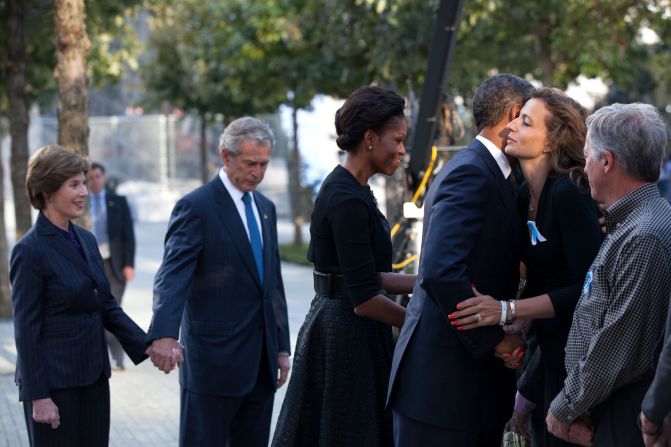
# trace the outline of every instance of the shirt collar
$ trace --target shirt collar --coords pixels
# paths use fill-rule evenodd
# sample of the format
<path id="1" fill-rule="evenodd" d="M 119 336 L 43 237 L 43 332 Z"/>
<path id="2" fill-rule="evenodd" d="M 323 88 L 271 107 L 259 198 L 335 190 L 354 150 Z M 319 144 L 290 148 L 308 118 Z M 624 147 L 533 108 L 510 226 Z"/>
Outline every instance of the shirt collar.
<path id="1" fill-rule="evenodd" d="M 504 152 L 499 148 L 492 142 L 485 137 L 481 135 L 477 135 L 476 139 L 480 141 L 487 149 L 489 151 L 499 167 L 504 177 L 506 180 L 511 173 L 512 169 L 508 160 Z"/>
<path id="2" fill-rule="evenodd" d="M 244 193 L 234 186 L 227 175 L 224 168 L 221 168 L 219 172 L 219 177 L 223 183 L 226 189 L 231 196 L 235 203 L 241 200 Z M 251 195 L 253 201 L 253 194 L 249 194 Z"/>
<path id="3" fill-rule="evenodd" d="M 624 221 L 630 213 L 642 203 L 647 200 L 659 197 L 659 191 L 656 185 L 652 183 L 648 183 L 632 191 L 621 198 L 607 209 L 604 214 L 607 232 L 610 233 L 615 230 L 618 224 Z"/>

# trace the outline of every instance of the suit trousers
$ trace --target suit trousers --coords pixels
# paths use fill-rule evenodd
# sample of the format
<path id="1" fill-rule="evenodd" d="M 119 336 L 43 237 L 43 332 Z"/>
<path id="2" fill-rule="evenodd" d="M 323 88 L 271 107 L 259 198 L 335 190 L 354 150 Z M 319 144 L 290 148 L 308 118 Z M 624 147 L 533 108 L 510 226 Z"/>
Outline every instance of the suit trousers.
<path id="1" fill-rule="evenodd" d="M 438 426 L 421 422 L 405 416 L 395 410 L 393 413 L 393 421 L 394 443 L 395 447 L 414 447 L 418 446 L 427 447 L 497 447 L 501 445 L 502 439 L 502 432 L 497 431 L 493 432 L 465 432 L 448 430 Z"/>
<path id="2" fill-rule="evenodd" d="M 641 409 L 641 403 L 652 380 L 652 374 L 648 374 L 645 378 L 624 386 L 613 392 L 609 398 L 591 410 L 591 414 L 594 426 L 593 447 L 643 447 L 642 433 L 637 423 Z"/>
<path id="3" fill-rule="evenodd" d="M 58 408 L 60 419 L 60 426 L 54 430 L 49 424 L 35 422 L 32 417 L 32 401 L 24 401 L 23 405 L 29 440 L 31 447 L 76 447 L 107 446 L 109 440 L 110 418 L 110 402 L 109 383 L 106 377 L 102 376 L 92 384 L 80 387 L 50 391 L 50 397 Z"/>
<path id="4" fill-rule="evenodd" d="M 118 279 L 114 273 L 110 258 L 104 260 L 105 273 L 110 285 L 112 295 L 113 295 L 120 307 L 121 307 L 123 295 L 125 291 L 126 283 Z M 106 340 L 112 357 L 117 367 L 124 367 L 124 351 L 121 345 L 117 339 L 112 333 L 105 331 Z"/>
<path id="5" fill-rule="evenodd" d="M 255 387 L 249 394 L 242 396 L 224 396 L 206 395 L 193 393 L 182 387 L 180 397 L 180 447 L 267 447 L 269 442 L 270 428 L 274 399 L 275 387 L 269 372 L 269 366 L 264 349 Z"/>

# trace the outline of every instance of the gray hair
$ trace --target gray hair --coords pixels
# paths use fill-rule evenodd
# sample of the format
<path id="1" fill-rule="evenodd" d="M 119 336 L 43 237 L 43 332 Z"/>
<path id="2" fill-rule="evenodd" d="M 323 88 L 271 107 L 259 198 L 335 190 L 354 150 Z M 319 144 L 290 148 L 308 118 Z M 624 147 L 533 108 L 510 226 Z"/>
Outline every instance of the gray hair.
<path id="1" fill-rule="evenodd" d="M 244 140 L 253 140 L 265 147 L 273 148 L 274 144 L 274 135 L 269 125 L 263 121 L 253 117 L 242 117 L 231 122 L 225 129 L 220 137 L 219 146 L 220 151 L 226 150 L 233 156 L 239 155 L 241 151 L 241 145 Z"/>
<path id="2" fill-rule="evenodd" d="M 666 127 L 655 107 L 651 105 L 642 103 L 622 104 L 616 103 L 598 110 L 587 118 L 588 133 L 587 138 L 596 158 L 600 158 L 605 150 L 609 150 L 626 173 L 635 179 L 650 182 L 656 182 L 659 177 L 661 163 L 663 158 L 667 139 Z"/>

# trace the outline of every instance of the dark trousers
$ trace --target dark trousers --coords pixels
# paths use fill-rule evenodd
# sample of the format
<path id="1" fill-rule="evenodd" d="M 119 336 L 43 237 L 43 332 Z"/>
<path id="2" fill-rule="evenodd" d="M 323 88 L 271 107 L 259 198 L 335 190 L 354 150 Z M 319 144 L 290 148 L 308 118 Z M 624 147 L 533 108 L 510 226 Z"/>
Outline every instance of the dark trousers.
<path id="1" fill-rule="evenodd" d="M 180 447 L 267 447 L 269 442 L 270 428 L 274 398 L 274 385 L 270 376 L 268 363 L 264 354 L 260 369 L 254 389 L 248 395 L 231 397 L 196 394 L 181 387 L 180 426 Z"/>
<path id="2" fill-rule="evenodd" d="M 593 447 L 644 447 L 642 435 L 637 423 L 641 408 L 641 402 L 652 380 L 652 376 L 650 373 L 646 378 L 624 386 L 612 393 L 608 399 L 591 410 L 594 427 Z"/>
<path id="3" fill-rule="evenodd" d="M 113 271 L 110 259 L 104 260 L 104 265 L 106 276 L 110 285 L 112 295 L 114 296 L 118 304 L 121 306 L 122 300 L 126 285 L 125 281 L 120 281 L 116 276 Z M 124 367 L 124 352 L 122 347 L 118 340 L 112 333 L 105 331 L 106 340 L 113 360 L 117 367 Z"/>
<path id="4" fill-rule="evenodd" d="M 50 397 L 58 408 L 60 419 L 60 426 L 54 430 L 49 424 L 35 422 L 32 417 L 32 401 L 23 402 L 24 412 L 30 444 L 33 447 L 103 447 L 108 445 L 110 424 L 110 399 L 108 379 L 102 376 L 99 380 L 90 385 L 74 388 L 50 391 Z"/>
<path id="5" fill-rule="evenodd" d="M 445 429 L 441 427 L 421 422 L 405 416 L 395 411 L 393 413 L 393 421 L 394 441 L 395 447 L 415 447 L 419 446 L 426 447 L 497 447 L 501 445 L 502 439 L 502 432 L 498 431 L 492 432 L 482 432 L 478 433 L 453 431 Z"/>

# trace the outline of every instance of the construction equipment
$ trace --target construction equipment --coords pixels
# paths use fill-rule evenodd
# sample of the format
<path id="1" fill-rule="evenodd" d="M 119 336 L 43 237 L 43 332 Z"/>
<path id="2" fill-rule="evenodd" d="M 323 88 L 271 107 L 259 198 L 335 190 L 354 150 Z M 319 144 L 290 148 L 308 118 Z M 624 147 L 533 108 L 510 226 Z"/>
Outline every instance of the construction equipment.
<path id="1" fill-rule="evenodd" d="M 447 84 L 448 75 L 455 46 L 459 23 L 463 9 L 464 0 L 441 0 L 436 11 L 436 22 L 429 54 L 429 61 L 422 92 L 418 114 L 411 131 L 408 153 L 409 162 L 404 166 L 407 185 L 404 196 L 401 200 L 405 202 L 397 222 L 392 226 L 391 235 L 394 249 L 393 256 L 393 267 L 395 271 L 416 272 L 418 263 L 422 232 L 421 223 L 423 212 L 422 204 L 437 165 L 458 148 L 453 147 L 439 148 L 434 145 L 437 122 Z"/>

